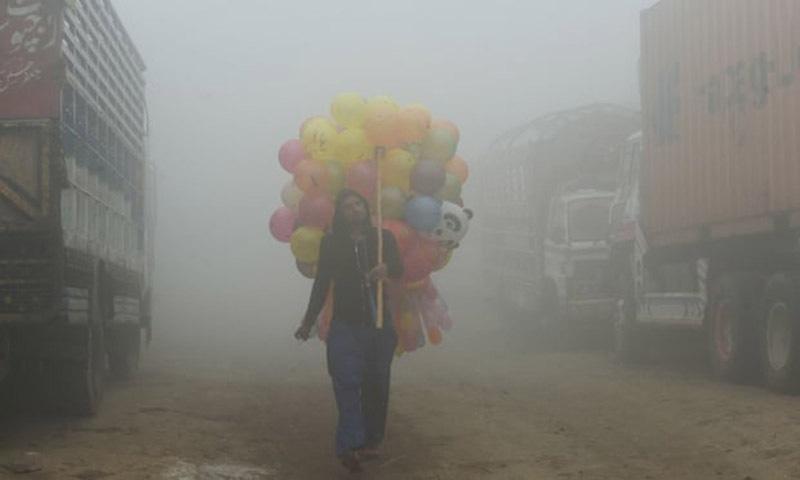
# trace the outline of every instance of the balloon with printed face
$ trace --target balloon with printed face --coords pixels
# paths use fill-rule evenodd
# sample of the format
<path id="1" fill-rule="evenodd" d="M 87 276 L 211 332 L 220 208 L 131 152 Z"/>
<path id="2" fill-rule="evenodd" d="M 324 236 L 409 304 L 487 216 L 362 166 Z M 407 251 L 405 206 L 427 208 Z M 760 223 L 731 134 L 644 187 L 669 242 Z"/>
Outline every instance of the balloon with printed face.
<path id="1" fill-rule="evenodd" d="M 282 167 L 285 170 L 290 173 L 294 173 L 296 167 L 299 162 L 302 161 L 306 154 L 302 144 L 299 139 L 291 139 L 284 143 L 279 150 L 279 162 Z"/>
<path id="2" fill-rule="evenodd" d="M 316 117 L 308 121 L 303 127 L 301 137 L 301 141 L 305 150 L 314 160 L 321 161 L 325 161 L 333 157 L 334 153 L 334 146 L 338 133 L 335 125 L 328 119 L 320 117 Z"/>
<path id="3" fill-rule="evenodd" d="M 312 227 L 299 227 L 292 235 L 290 240 L 291 250 L 298 262 L 303 263 L 316 263 L 319 258 L 319 252 L 321 241 L 325 233 L 320 229 Z"/>
<path id="4" fill-rule="evenodd" d="M 336 122 L 340 125 L 347 128 L 357 128 L 362 127 L 367 105 L 365 99 L 357 93 L 347 92 L 338 94 L 334 99 L 331 105 L 331 115 Z"/>
<path id="5" fill-rule="evenodd" d="M 338 134 L 334 142 L 333 155 L 346 169 L 358 162 L 371 158 L 373 154 L 374 148 L 368 141 L 365 132 L 359 128 L 347 128 Z"/>
<path id="6" fill-rule="evenodd" d="M 285 243 L 289 242 L 292 234 L 294 230 L 297 219 L 296 213 L 287 207 L 284 206 L 277 209 L 273 214 L 270 219 L 269 225 L 270 231 L 274 238 L 281 242 Z"/>
<path id="7" fill-rule="evenodd" d="M 369 142 L 374 145 L 390 148 L 399 144 L 400 137 L 399 124 L 399 113 L 396 105 L 387 101 L 374 101 L 372 98 L 367 105 L 364 121 L 363 129 Z"/>
<path id="8" fill-rule="evenodd" d="M 324 189 L 328 187 L 329 175 L 325 164 L 311 160 L 305 159 L 297 165 L 294 177 L 296 185 L 304 192 L 308 192 L 315 189 Z"/>

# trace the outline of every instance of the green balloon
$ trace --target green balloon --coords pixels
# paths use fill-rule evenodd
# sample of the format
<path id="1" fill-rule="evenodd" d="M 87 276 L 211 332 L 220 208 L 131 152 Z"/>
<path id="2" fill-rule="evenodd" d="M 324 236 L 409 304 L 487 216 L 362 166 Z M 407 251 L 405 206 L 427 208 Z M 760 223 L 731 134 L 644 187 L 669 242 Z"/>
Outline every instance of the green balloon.
<path id="1" fill-rule="evenodd" d="M 421 147 L 421 159 L 435 161 L 443 164 L 450 160 L 455 155 L 457 148 L 457 141 L 452 132 L 443 128 L 432 128 L 423 141 Z"/>
<path id="2" fill-rule="evenodd" d="M 445 184 L 438 193 L 437 197 L 442 200 L 454 203 L 456 203 L 461 196 L 462 190 L 462 185 L 459 179 L 453 174 L 447 172 L 446 177 Z"/>
<path id="3" fill-rule="evenodd" d="M 405 215 L 405 205 L 407 200 L 406 194 L 399 188 L 390 186 L 382 188 L 382 212 L 384 217 L 390 219 L 404 219 Z"/>
<path id="4" fill-rule="evenodd" d="M 327 189 L 331 195 L 335 197 L 345 186 L 346 176 L 344 167 L 337 161 L 329 161 L 327 167 L 329 178 Z"/>

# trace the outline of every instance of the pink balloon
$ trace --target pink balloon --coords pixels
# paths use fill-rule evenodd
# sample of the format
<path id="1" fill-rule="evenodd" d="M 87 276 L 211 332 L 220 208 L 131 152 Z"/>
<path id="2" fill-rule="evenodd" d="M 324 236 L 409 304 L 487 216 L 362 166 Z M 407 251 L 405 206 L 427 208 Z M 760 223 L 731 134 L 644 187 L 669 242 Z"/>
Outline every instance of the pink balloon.
<path id="1" fill-rule="evenodd" d="M 351 167 L 347 174 L 347 179 L 346 183 L 349 188 L 356 191 L 367 199 L 370 203 L 374 202 L 377 178 L 378 179 L 377 168 L 374 162 L 370 161 L 362 161 Z"/>
<path id="2" fill-rule="evenodd" d="M 279 161 L 282 167 L 288 172 L 293 174 L 299 162 L 302 161 L 305 156 L 305 151 L 301 142 L 297 139 L 292 139 L 285 142 L 281 147 L 279 151 Z"/>
<path id="3" fill-rule="evenodd" d="M 298 218 L 300 223 L 305 226 L 316 227 L 324 230 L 331 224 L 334 213 L 334 204 L 330 197 L 325 193 L 312 191 L 303 196 L 299 204 L 299 213 Z"/>
<path id="4" fill-rule="evenodd" d="M 273 214 L 270 219 L 269 226 L 271 234 L 273 235 L 275 239 L 281 242 L 288 243 L 294 230 L 297 218 L 296 214 L 290 209 L 286 207 L 279 207 Z"/>

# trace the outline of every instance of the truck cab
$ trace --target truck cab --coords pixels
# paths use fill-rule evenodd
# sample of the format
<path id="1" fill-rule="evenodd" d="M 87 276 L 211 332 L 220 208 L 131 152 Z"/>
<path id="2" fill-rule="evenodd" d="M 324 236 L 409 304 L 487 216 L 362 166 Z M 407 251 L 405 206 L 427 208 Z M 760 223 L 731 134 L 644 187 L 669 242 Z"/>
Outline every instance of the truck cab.
<path id="1" fill-rule="evenodd" d="M 543 302 L 550 317 L 556 315 L 570 322 L 605 321 L 611 318 L 614 304 L 613 293 L 606 280 L 610 255 L 608 240 L 608 213 L 614 197 L 614 192 L 599 190 L 578 190 L 563 192 L 553 198 L 549 212 L 546 237 L 544 244 L 544 273 L 545 277 Z"/>

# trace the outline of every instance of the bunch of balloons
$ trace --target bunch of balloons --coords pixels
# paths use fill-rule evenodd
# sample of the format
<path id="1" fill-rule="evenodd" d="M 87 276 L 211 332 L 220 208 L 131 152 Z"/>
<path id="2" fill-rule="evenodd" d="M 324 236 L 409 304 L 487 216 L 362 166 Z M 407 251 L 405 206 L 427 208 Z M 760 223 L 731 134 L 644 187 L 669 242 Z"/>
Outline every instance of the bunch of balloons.
<path id="1" fill-rule="evenodd" d="M 281 147 L 278 155 L 280 164 L 293 177 L 283 188 L 281 194 L 283 205 L 274 212 L 270 220 L 270 231 L 278 241 L 289 243 L 299 272 L 310 279 L 314 277 L 321 239 L 330 227 L 333 217 L 335 196 L 345 187 L 355 190 L 368 199 L 375 214 L 379 201 L 383 214 L 383 227 L 394 234 L 403 260 L 405 273 L 402 281 L 389 289 L 395 327 L 400 338 L 398 352 L 413 351 L 428 341 L 433 344 L 441 343 L 442 332 L 452 325 L 445 306 L 430 278 L 431 273 L 443 269 L 450 260 L 454 249 L 466 233 L 472 212 L 462 207 L 461 190 L 470 173 L 466 162 L 456 154 L 460 130 L 450 121 L 433 119 L 427 107 L 417 104 L 400 106 L 390 97 L 378 96 L 367 99 L 356 93 L 342 93 L 335 97 L 330 108 L 330 117 L 312 117 L 302 122 L 298 138 L 288 140 Z M 332 310 L 329 301 L 321 316 L 320 335 L 325 338 Z"/>

